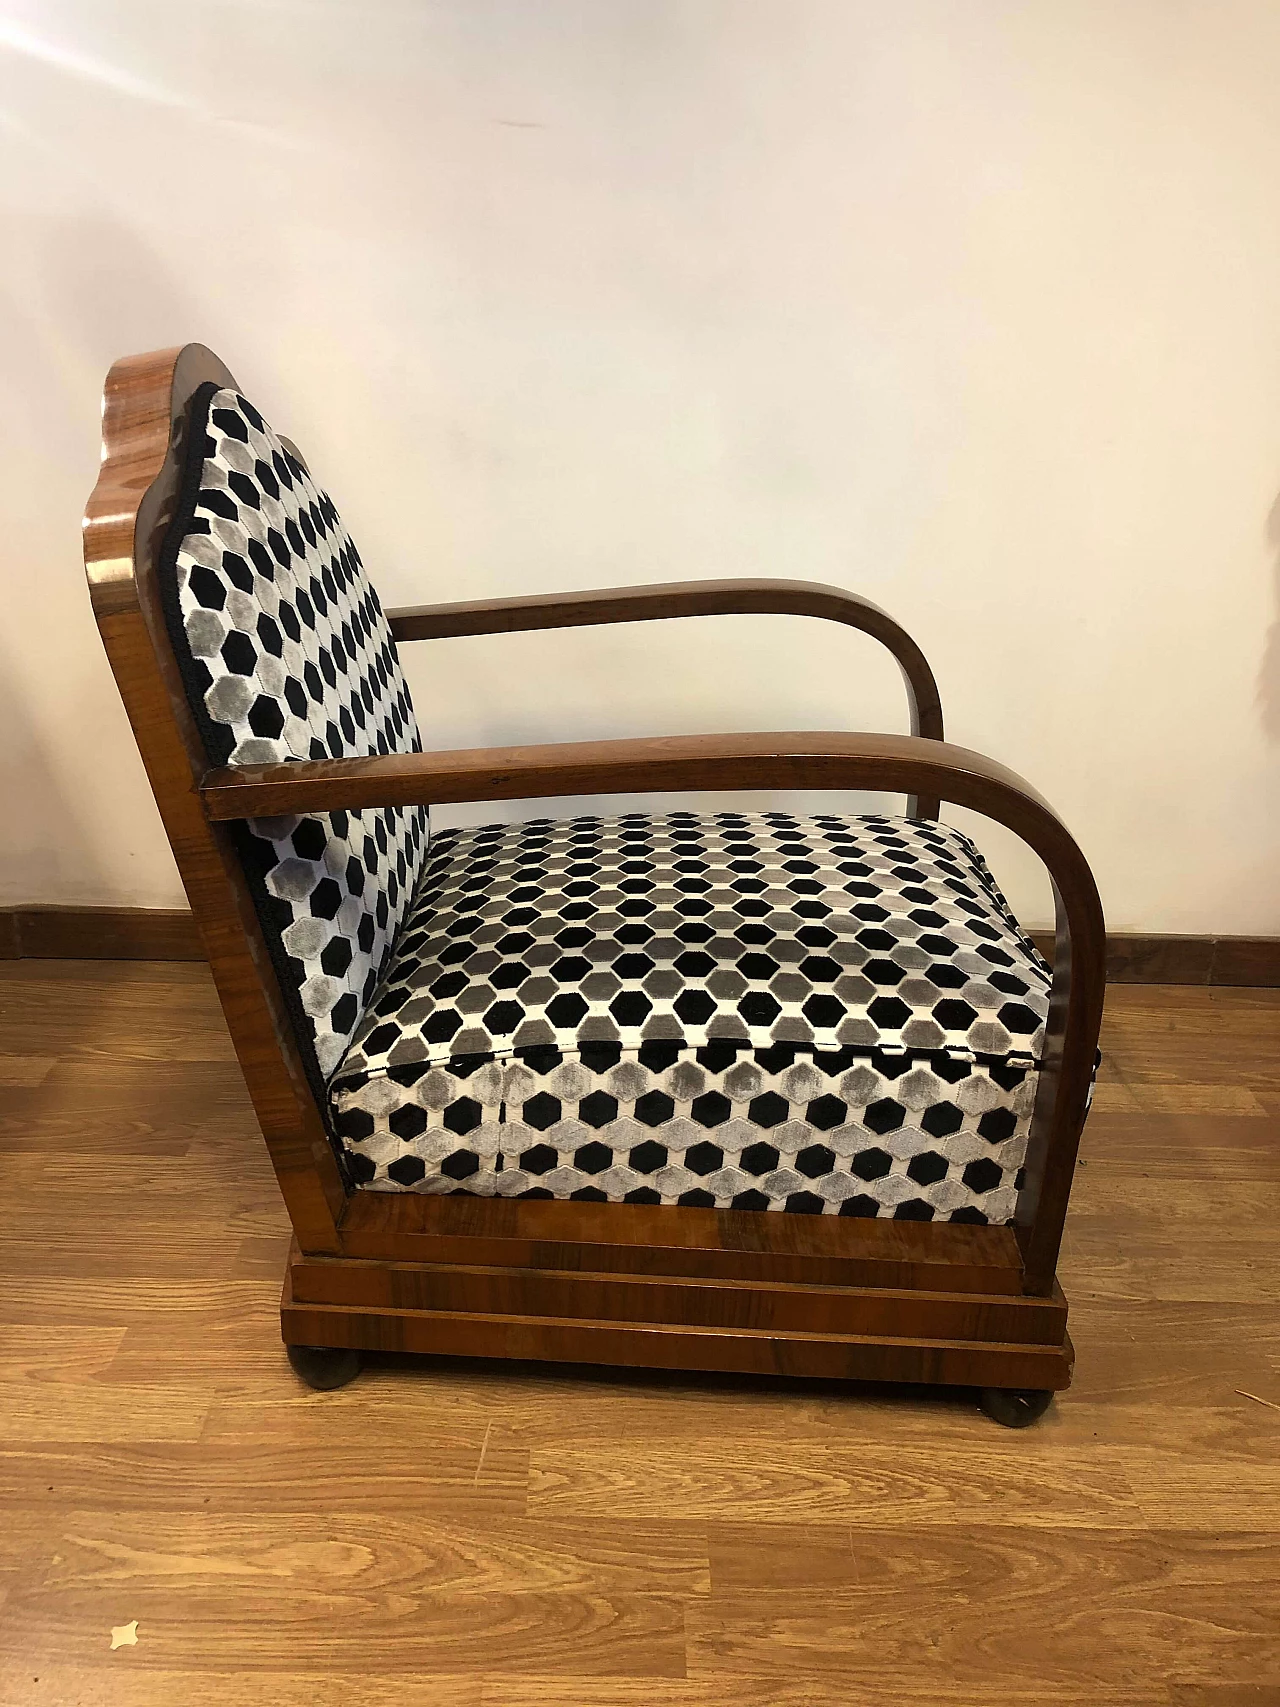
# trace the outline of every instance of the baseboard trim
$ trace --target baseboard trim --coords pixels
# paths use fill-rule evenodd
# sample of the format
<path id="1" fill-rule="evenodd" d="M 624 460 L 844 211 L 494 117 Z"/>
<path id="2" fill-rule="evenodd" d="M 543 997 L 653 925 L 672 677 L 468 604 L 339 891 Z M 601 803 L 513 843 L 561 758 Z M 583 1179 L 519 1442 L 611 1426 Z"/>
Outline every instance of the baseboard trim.
<path id="1" fill-rule="evenodd" d="M 138 908 L 30 906 L 0 909 L 0 959 L 42 958 L 200 961 L 206 959 L 193 916 L 186 908 L 169 910 Z"/>
<path id="2" fill-rule="evenodd" d="M 30 906 L 0 909 L 0 958 L 135 959 L 198 961 L 205 958 L 192 914 L 184 909 Z M 1280 987 L 1280 938 L 1119 933 L 1108 936 L 1108 982 L 1119 983 Z M 1053 938 L 1049 933 L 1033 933 L 1037 946 L 1047 955 L 1052 954 Z"/>
<path id="3" fill-rule="evenodd" d="M 1109 933 L 1107 941 L 1107 982 L 1114 983 L 1280 987 L 1280 938 L 1232 936 L 1217 937 L 1170 934 Z M 1033 933 L 1041 952 L 1051 957 L 1054 937 L 1048 933 Z"/>

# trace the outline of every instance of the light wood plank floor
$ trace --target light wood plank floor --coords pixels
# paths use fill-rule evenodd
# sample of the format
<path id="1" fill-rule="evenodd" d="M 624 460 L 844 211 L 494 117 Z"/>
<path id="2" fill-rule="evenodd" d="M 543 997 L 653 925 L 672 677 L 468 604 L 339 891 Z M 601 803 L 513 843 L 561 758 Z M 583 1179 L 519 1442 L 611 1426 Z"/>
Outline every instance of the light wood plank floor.
<path id="1" fill-rule="evenodd" d="M 1076 1385 L 1033 1431 L 1001 1431 L 963 1395 L 478 1364 L 381 1364 L 333 1396 L 304 1390 L 283 1361 L 276 1311 L 288 1229 L 204 967 L 18 961 L 0 970 L 0 1701 L 114 1707 L 379 1707 L 398 1702 L 473 1707 L 782 1707 L 856 1703 L 1088 1703 L 1090 1707 L 1262 1707 L 1280 1702 L 1280 991 L 1118 987 L 1109 1000 L 1106 1067 L 1078 1178 L 1063 1272 L 1079 1359 Z M 138 1645 L 109 1651 L 111 1627 L 138 1620 Z"/>

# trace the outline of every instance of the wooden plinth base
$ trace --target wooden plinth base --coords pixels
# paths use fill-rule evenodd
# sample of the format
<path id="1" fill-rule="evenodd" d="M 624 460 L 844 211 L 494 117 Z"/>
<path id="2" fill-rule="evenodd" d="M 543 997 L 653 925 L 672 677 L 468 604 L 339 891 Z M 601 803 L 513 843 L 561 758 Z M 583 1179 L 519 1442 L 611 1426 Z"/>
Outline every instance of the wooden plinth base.
<path id="1" fill-rule="evenodd" d="M 850 1242 L 849 1223 L 822 1225 L 818 1218 L 752 1216 L 755 1250 L 730 1249 L 742 1229 L 711 1212 L 661 1210 L 650 1214 L 706 1217 L 703 1222 L 680 1221 L 689 1243 L 642 1250 L 634 1236 L 610 1241 L 548 1243 L 557 1214 L 583 1205 L 520 1204 L 521 1225 L 503 1226 L 500 1237 L 459 1236 L 457 1200 L 384 1200 L 377 1213 L 415 1216 L 415 1227 L 401 1236 L 438 1261 L 291 1254 L 282 1297 L 282 1335 L 287 1344 L 404 1352 L 843 1379 L 1059 1390 L 1070 1384 L 1074 1353 L 1066 1330 L 1067 1302 L 1057 1286 L 1048 1298 L 1021 1294 L 1016 1243 L 1008 1229 L 954 1229 L 901 1230 L 901 1224 L 869 1223 L 859 1230 L 848 1281 L 824 1270 L 818 1249 L 796 1256 L 795 1239 Z M 909 1242 L 931 1232 L 949 1259 L 922 1263 Z M 530 1210 L 539 1212 L 542 1242 L 529 1242 Z M 801 1263 L 814 1280 L 796 1279 Z"/>

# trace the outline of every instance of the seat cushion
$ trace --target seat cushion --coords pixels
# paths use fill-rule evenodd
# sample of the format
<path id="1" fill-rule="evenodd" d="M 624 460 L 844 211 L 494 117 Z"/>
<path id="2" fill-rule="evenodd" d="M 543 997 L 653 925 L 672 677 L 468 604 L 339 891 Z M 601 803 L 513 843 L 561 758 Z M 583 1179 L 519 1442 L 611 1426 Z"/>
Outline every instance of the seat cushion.
<path id="1" fill-rule="evenodd" d="M 869 816 L 677 813 L 514 823 L 437 835 L 390 963 L 330 1088 L 336 1128 L 353 1181 L 370 1189 L 696 1205 L 1002 1223 L 1012 1217 L 1043 1042 L 1050 972 L 1014 919 L 974 844 L 958 830 L 924 821 Z"/>

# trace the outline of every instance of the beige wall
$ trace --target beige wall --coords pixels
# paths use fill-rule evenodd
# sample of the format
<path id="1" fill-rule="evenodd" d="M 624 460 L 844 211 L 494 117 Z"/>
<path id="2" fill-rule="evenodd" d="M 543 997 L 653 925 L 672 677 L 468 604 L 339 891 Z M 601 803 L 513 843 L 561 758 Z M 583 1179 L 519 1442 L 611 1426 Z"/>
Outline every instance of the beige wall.
<path id="1" fill-rule="evenodd" d="M 991 752 L 1031 778 L 1071 823 L 1096 867 L 1113 928 L 1280 933 L 1280 642 L 1276 641 L 1280 466 L 1280 10 L 1272 0 L 235 0 L 198 3 L 0 3 L 0 317 L 4 766 L 0 899 L 174 905 L 182 896 L 89 616 L 78 558 L 77 519 L 95 470 L 99 384 L 116 355 L 196 338 L 213 345 L 330 486 L 389 603 L 707 575 L 780 574 L 858 587 L 899 615 L 935 662 L 953 739 Z M 741 618 L 714 623 L 438 644 L 412 660 L 420 721 L 440 745 L 720 728 L 903 727 L 897 674 L 861 639 L 798 620 Z M 1030 923 L 1049 913 L 1035 864 L 999 835 L 983 834 L 1000 874 Z"/>

